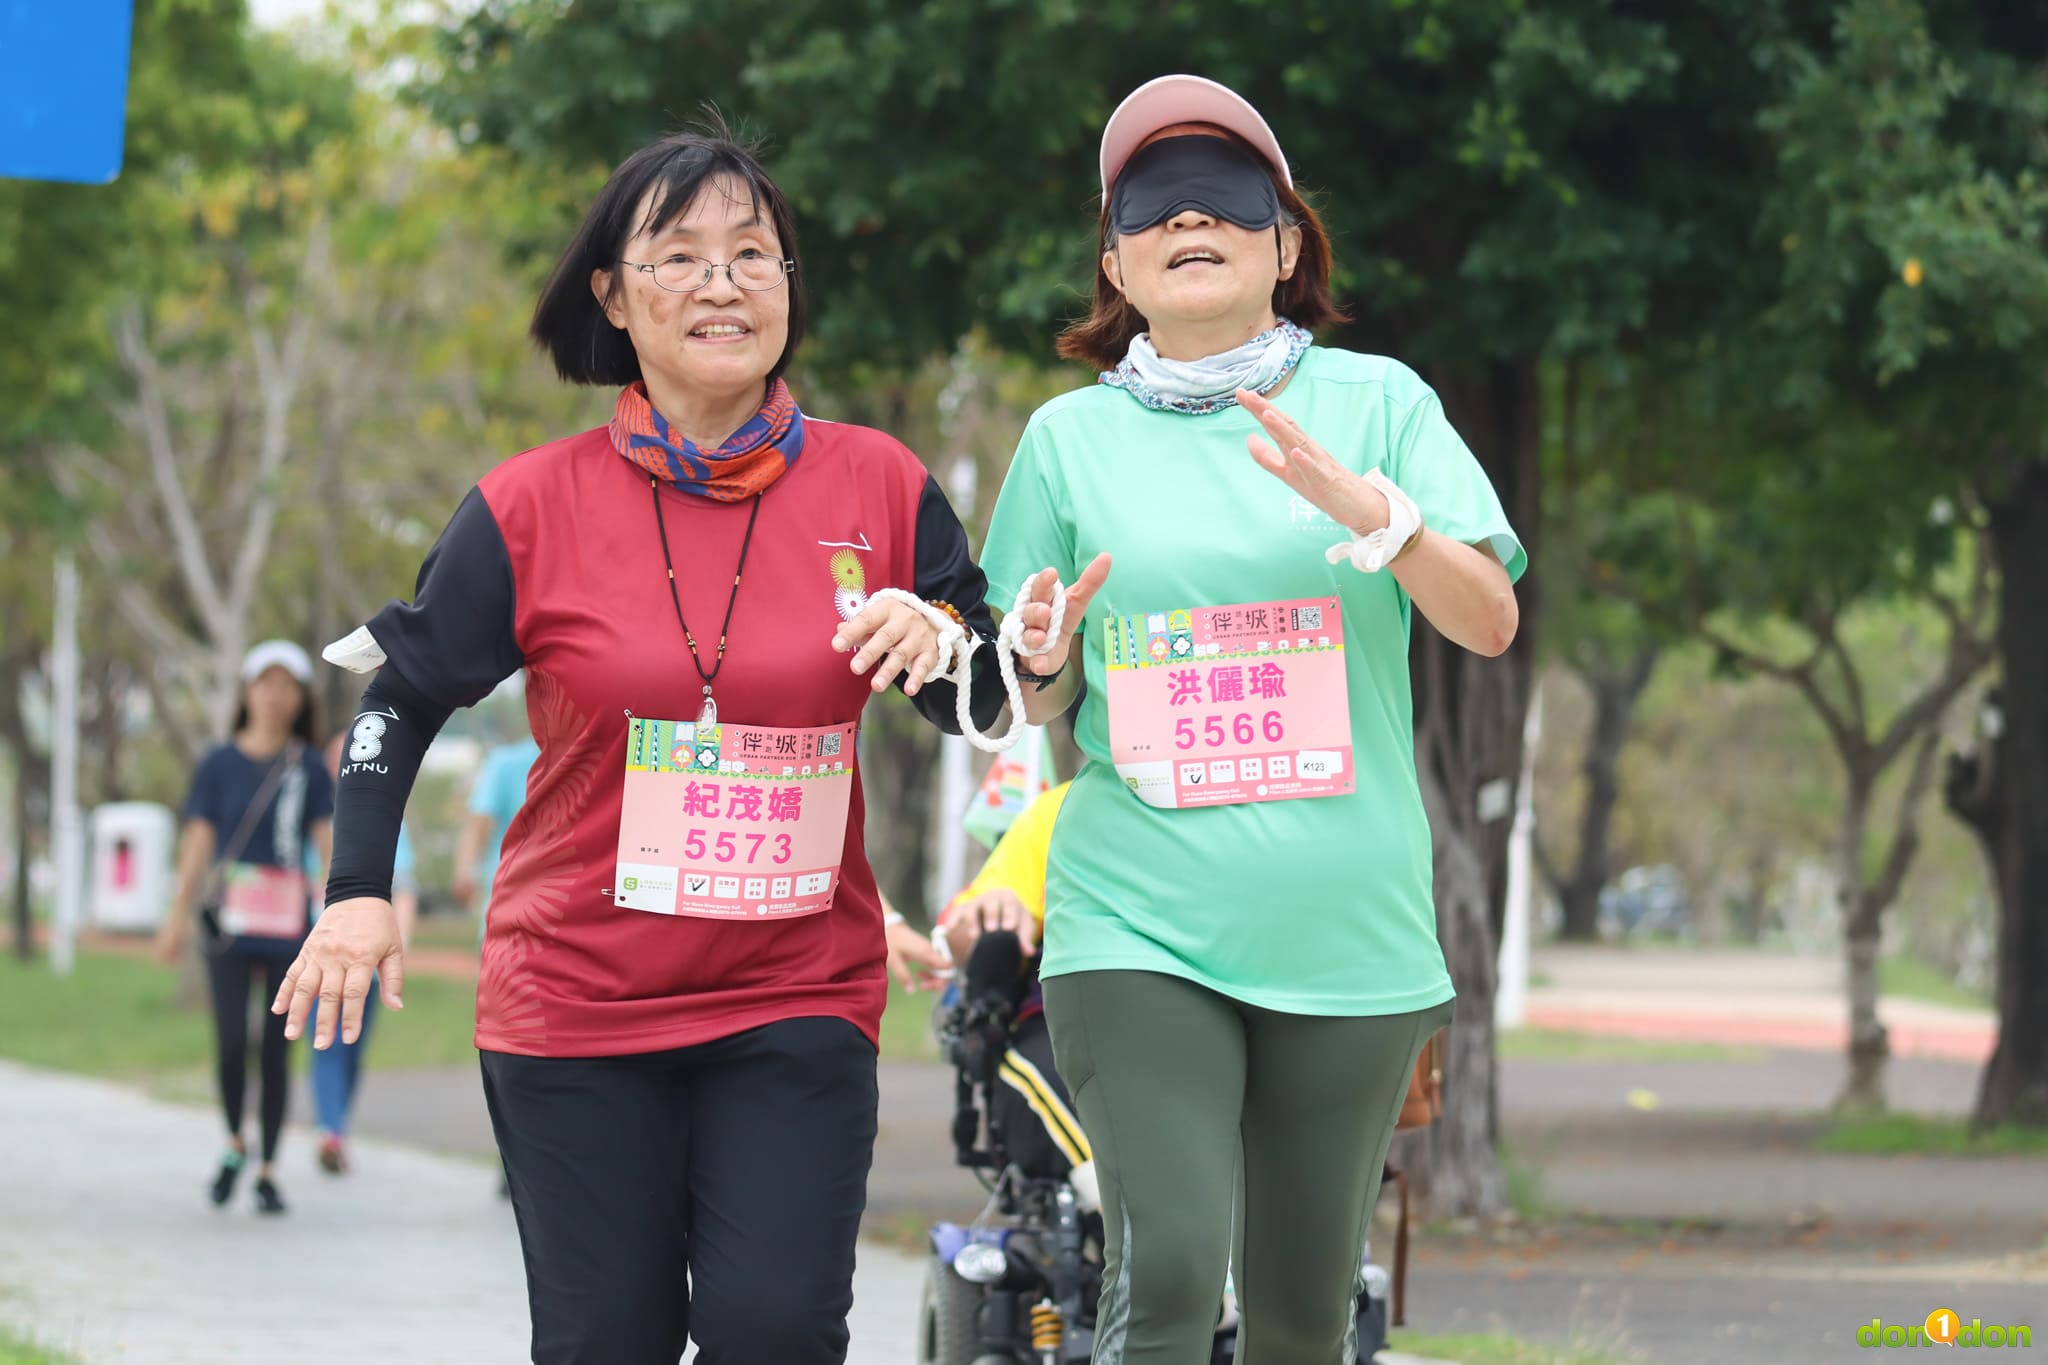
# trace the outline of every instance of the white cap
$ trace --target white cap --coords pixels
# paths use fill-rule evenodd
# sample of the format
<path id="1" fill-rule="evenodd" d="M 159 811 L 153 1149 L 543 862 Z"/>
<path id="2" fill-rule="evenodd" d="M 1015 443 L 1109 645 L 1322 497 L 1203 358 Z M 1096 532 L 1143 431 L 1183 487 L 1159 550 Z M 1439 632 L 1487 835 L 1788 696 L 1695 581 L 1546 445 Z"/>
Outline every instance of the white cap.
<path id="1" fill-rule="evenodd" d="M 1275 135 L 1254 106 L 1228 87 L 1196 75 L 1178 74 L 1158 77 L 1137 88 L 1119 105 L 1106 124 L 1101 142 L 1099 166 L 1105 201 L 1117 174 L 1147 138 L 1160 129 L 1183 123 L 1214 124 L 1243 138 L 1276 169 L 1283 183 L 1292 188 L 1291 173 Z"/>
<path id="2" fill-rule="evenodd" d="M 281 639 L 272 639 L 258 644 L 249 650 L 242 661 L 240 673 L 244 682 L 253 682 L 271 667 L 282 667 L 302 684 L 310 684 L 313 678 L 313 668 L 310 658 L 304 649 L 292 641 Z"/>

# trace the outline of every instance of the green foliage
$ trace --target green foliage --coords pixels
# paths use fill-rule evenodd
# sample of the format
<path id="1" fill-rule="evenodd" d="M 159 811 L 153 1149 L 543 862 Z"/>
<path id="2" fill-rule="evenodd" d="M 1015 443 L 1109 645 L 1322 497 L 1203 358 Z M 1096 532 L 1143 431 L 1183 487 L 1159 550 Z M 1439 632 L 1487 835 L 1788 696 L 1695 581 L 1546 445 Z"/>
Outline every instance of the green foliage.
<path id="1" fill-rule="evenodd" d="M 1362 315 L 1357 340 L 1432 363 L 1611 345 L 1663 312 L 1679 320 L 1708 299 L 1731 233 L 1700 230 L 1699 218 L 1735 219 L 1753 185 L 1699 173 L 1703 163 L 1739 165 L 1746 128 L 1738 3 L 1722 0 L 1659 22 L 1625 16 L 1594 0 L 1536 7 L 1500 0 L 1389 4 L 986 3 L 982 0 L 800 0 L 770 8 L 724 0 L 682 6 L 645 0 L 512 0 L 487 6 L 417 50 L 433 54 L 416 91 L 461 136 L 569 167 L 607 166 L 712 100 L 773 141 L 770 164 L 799 210 L 821 362 L 903 364 L 946 352 L 961 333 L 982 326 L 1000 346 L 1044 358 L 1056 323 L 1084 308 L 1094 253 L 1095 149 L 1103 121 L 1127 91 L 1162 71 L 1199 71 L 1237 87 L 1270 115 L 1302 183 L 1316 190 L 1340 239 L 1340 286 Z"/>

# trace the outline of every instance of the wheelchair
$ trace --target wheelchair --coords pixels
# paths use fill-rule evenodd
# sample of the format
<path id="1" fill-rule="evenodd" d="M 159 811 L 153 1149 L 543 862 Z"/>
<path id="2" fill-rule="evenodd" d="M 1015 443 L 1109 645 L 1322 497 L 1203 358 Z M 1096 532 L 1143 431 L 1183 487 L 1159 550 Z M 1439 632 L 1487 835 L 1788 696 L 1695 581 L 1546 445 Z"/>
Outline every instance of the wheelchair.
<path id="1" fill-rule="evenodd" d="M 929 1231 L 930 1257 L 919 1308 L 917 1365 L 1076 1365 L 1092 1358 L 1106 1243 L 1100 1213 L 1084 1210 L 1082 1198 L 1067 1175 L 1028 1170 L 1012 1158 L 993 1097 L 1015 1019 L 1028 990 L 1016 935 L 997 931 L 978 939 L 958 995 L 937 1026 L 942 1053 L 955 1072 L 955 1109 L 951 1131 L 957 1164 L 974 1172 L 989 1195 L 984 1212 L 973 1224 L 936 1222 Z M 1358 1365 L 1369 1365 L 1386 1340 L 1388 1280 L 1384 1269 L 1368 1263 L 1357 1311 Z M 1221 1312 L 1210 1365 L 1235 1361 L 1236 1317 Z"/>

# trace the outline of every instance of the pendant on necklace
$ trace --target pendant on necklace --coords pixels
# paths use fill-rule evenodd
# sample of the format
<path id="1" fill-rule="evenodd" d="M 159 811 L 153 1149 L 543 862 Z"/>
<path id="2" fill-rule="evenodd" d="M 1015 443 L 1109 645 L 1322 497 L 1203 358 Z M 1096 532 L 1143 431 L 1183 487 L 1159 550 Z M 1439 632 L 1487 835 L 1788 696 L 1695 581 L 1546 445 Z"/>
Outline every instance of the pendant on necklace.
<path id="1" fill-rule="evenodd" d="M 701 727 L 718 725 L 718 709 L 712 694 L 712 688 L 707 684 L 703 689 L 704 699 L 697 718 L 696 724 Z"/>

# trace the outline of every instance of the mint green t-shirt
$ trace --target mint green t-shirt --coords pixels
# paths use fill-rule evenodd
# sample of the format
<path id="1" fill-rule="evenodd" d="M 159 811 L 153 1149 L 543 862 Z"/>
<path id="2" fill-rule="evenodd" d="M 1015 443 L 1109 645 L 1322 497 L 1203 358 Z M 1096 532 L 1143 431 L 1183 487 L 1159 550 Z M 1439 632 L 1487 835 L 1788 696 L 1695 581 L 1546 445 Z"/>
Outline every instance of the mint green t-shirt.
<path id="1" fill-rule="evenodd" d="M 1392 574 L 1327 563 L 1324 551 L 1349 535 L 1252 460 L 1245 439 L 1262 428 L 1240 406 L 1197 417 L 1148 410 L 1123 390 L 1099 384 L 1052 400 L 1032 415 L 1002 489 L 982 557 L 994 607 L 1007 611 L 1030 575 L 1052 566 L 1066 583 L 1104 550 L 1115 560 L 1077 646 L 1088 684 L 1076 729 L 1087 763 L 1061 811 L 1051 845 L 1042 975 L 1117 969 L 1170 973 L 1265 1009 L 1320 1015 L 1392 1014 L 1430 1008 L 1454 995 L 1435 933 L 1430 839 L 1415 772 L 1408 652 L 1410 602 Z M 1123 783 L 1111 760 L 1104 622 L 1113 617 L 1334 596 L 1340 599 L 1356 787 L 1350 794 L 1175 810 L 1147 806 Z M 1434 393 L 1410 368 L 1387 358 L 1312 347 L 1275 401 L 1338 460 L 1360 473 L 1377 466 L 1416 503 L 1431 530 L 1489 549 L 1518 579 L 1527 559 L 1482 468 L 1446 419 Z"/>

